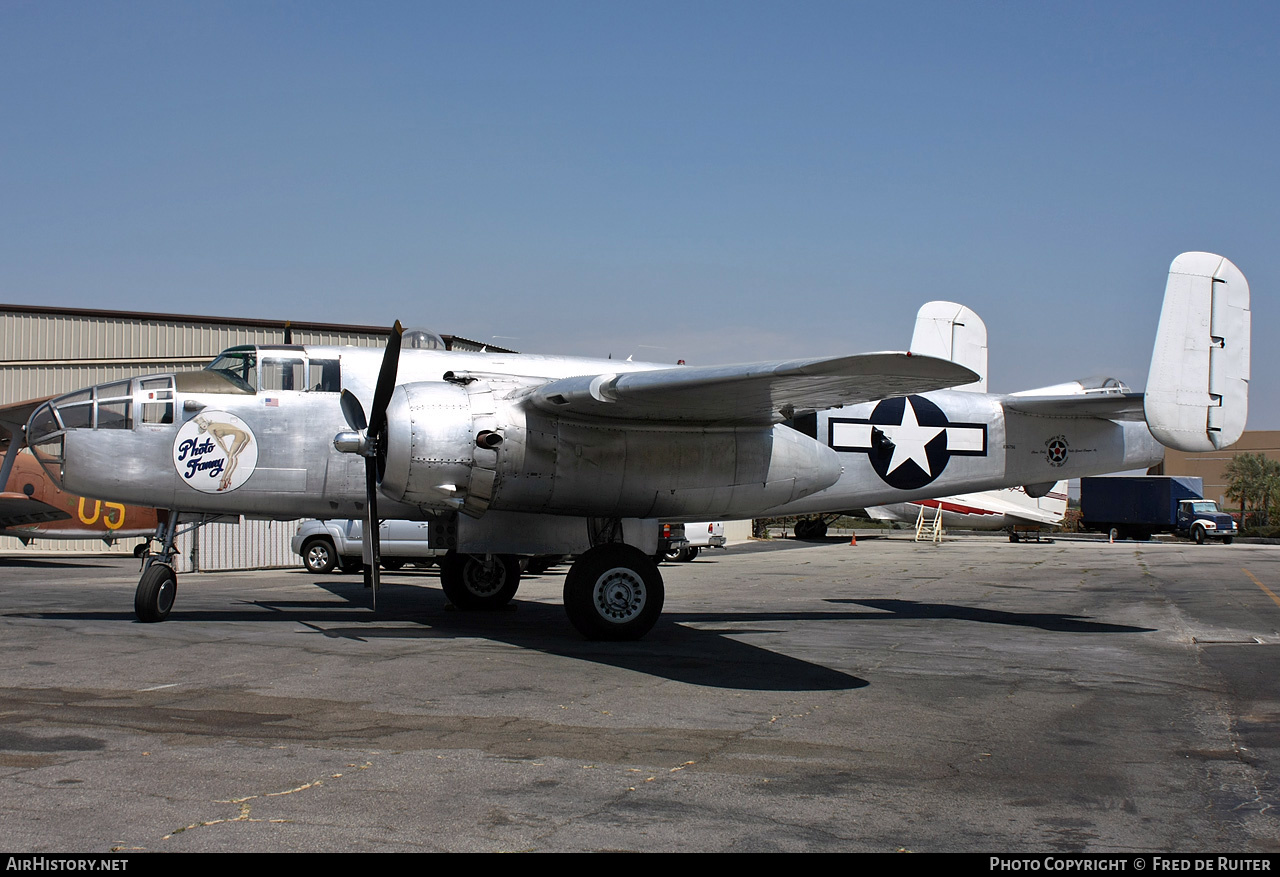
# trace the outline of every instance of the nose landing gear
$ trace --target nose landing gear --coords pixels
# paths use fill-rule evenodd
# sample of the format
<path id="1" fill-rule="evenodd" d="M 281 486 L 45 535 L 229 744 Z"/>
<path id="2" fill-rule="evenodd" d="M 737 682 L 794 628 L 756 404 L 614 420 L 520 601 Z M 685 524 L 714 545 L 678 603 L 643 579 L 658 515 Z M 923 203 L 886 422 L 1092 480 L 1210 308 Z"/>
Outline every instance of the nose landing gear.
<path id="1" fill-rule="evenodd" d="M 141 555 L 142 570 L 135 596 L 135 614 L 139 621 L 146 623 L 163 622 L 169 615 L 175 602 L 177 587 L 175 563 L 177 552 L 175 541 L 177 536 L 196 530 L 209 520 L 208 516 L 179 528 L 177 511 L 170 510 L 162 515 L 154 535 Z M 155 542 L 160 542 L 159 550 L 151 550 Z"/>

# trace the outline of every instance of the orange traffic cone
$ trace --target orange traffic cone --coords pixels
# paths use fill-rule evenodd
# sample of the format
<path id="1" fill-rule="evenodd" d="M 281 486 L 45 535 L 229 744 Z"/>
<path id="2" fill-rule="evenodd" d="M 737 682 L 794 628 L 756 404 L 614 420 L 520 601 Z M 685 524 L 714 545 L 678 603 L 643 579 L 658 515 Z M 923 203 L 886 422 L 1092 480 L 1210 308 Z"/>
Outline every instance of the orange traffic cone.
<path id="1" fill-rule="evenodd" d="M 857 546 L 856 531 L 851 531 L 852 536 L 850 544 L 852 546 Z"/>

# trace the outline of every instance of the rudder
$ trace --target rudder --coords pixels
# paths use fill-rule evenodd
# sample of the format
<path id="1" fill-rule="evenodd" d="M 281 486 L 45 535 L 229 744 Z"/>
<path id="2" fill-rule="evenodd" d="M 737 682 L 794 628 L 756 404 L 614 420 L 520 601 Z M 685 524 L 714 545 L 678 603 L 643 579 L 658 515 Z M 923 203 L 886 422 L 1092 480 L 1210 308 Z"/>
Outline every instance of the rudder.
<path id="1" fill-rule="evenodd" d="M 1229 446 L 1239 439 L 1246 423 L 1250 372 L 1251 319 L 1249 286 L 1242 272 L 1226 258 L 1211 253 L 1189 252 L 1176 257 L 1171 265 L 1143 404 L 1148 425 L 1154 437 L 1166 446 L 1189 452 L 1209 451 Z"/>

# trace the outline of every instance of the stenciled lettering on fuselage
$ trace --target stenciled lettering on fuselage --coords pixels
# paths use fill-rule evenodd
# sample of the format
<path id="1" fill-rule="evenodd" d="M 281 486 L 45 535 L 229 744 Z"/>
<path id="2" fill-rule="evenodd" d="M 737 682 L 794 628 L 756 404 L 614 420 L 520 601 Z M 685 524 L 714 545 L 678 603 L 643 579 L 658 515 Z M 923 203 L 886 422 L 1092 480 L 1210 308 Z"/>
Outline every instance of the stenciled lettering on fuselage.
<path id="1" fill-rule="evenodd" d="M 256 438 L 248 425 L 236 416 L 226 412 L 205 410 L 185 423 L 179 431 L 173 446 L 173 457 L 175 468 L 185 483 L 197 490 L 207 493 L 225 492 L 236 489 L 248 479 L 255 469 L 258 455 Z"/>
<path id="2" fill-rule="evenodd" d="M 926 486 L 940 476 L 952 456 L 987 456 L 987 425 L 983 423 L 952 423 L 936 404 L 918 395 L 884 400 L 878 403 L 868 418 L 829 418 L 828 443 L 836 452 L 865 452 L 875 472 L 887 484 L 901 490 L 914 490 Z"/>

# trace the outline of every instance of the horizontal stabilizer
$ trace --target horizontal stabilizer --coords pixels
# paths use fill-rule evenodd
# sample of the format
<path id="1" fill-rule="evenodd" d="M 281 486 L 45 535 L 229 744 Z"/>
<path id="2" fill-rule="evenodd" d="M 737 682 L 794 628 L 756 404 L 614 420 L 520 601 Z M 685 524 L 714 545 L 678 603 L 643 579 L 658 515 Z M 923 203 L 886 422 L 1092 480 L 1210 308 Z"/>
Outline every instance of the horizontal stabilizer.
<path id="1" fill-rule="evenodd" d="M 1134 392 L 1105 394 L 1051 395 L 1026 396 L 1018 395 L 1008 397 L 1004 403 L 1005 409 L 1028 415 L 1061 418 L 1098 418 L 1110 420 L 1140 421 L 1144 419 L 1143 394 Z"/>
<path id="2" fill-rule="evenodd" d="M 533 401 L 538 407 L 559 413 L 624 420 L 642 420 L 729 424 L 765 424 L 784 420 L 799 413 L 936 390 L 973 382 L 978 376 L 968 368 L 943 359 L 906 353 L 889 352 L 838 357 L 704 367 L 683 367 L 566 378 L 550 382 L 533 393 Z"/>
<path id="3" fill-rule="evenodd" d="M 1179 255 L 1171 265 L 1145 395 L 1145 415 L 1153 436 L 1165 446 L 1189 452 L 1208 451 L 1229 446 L 1239 439 L 1246 424 L 1250 368 L 1251 319 L 1249 286 L 1244 276 L 1232 262 L 1215 254 L 1192 252 Z"/>

